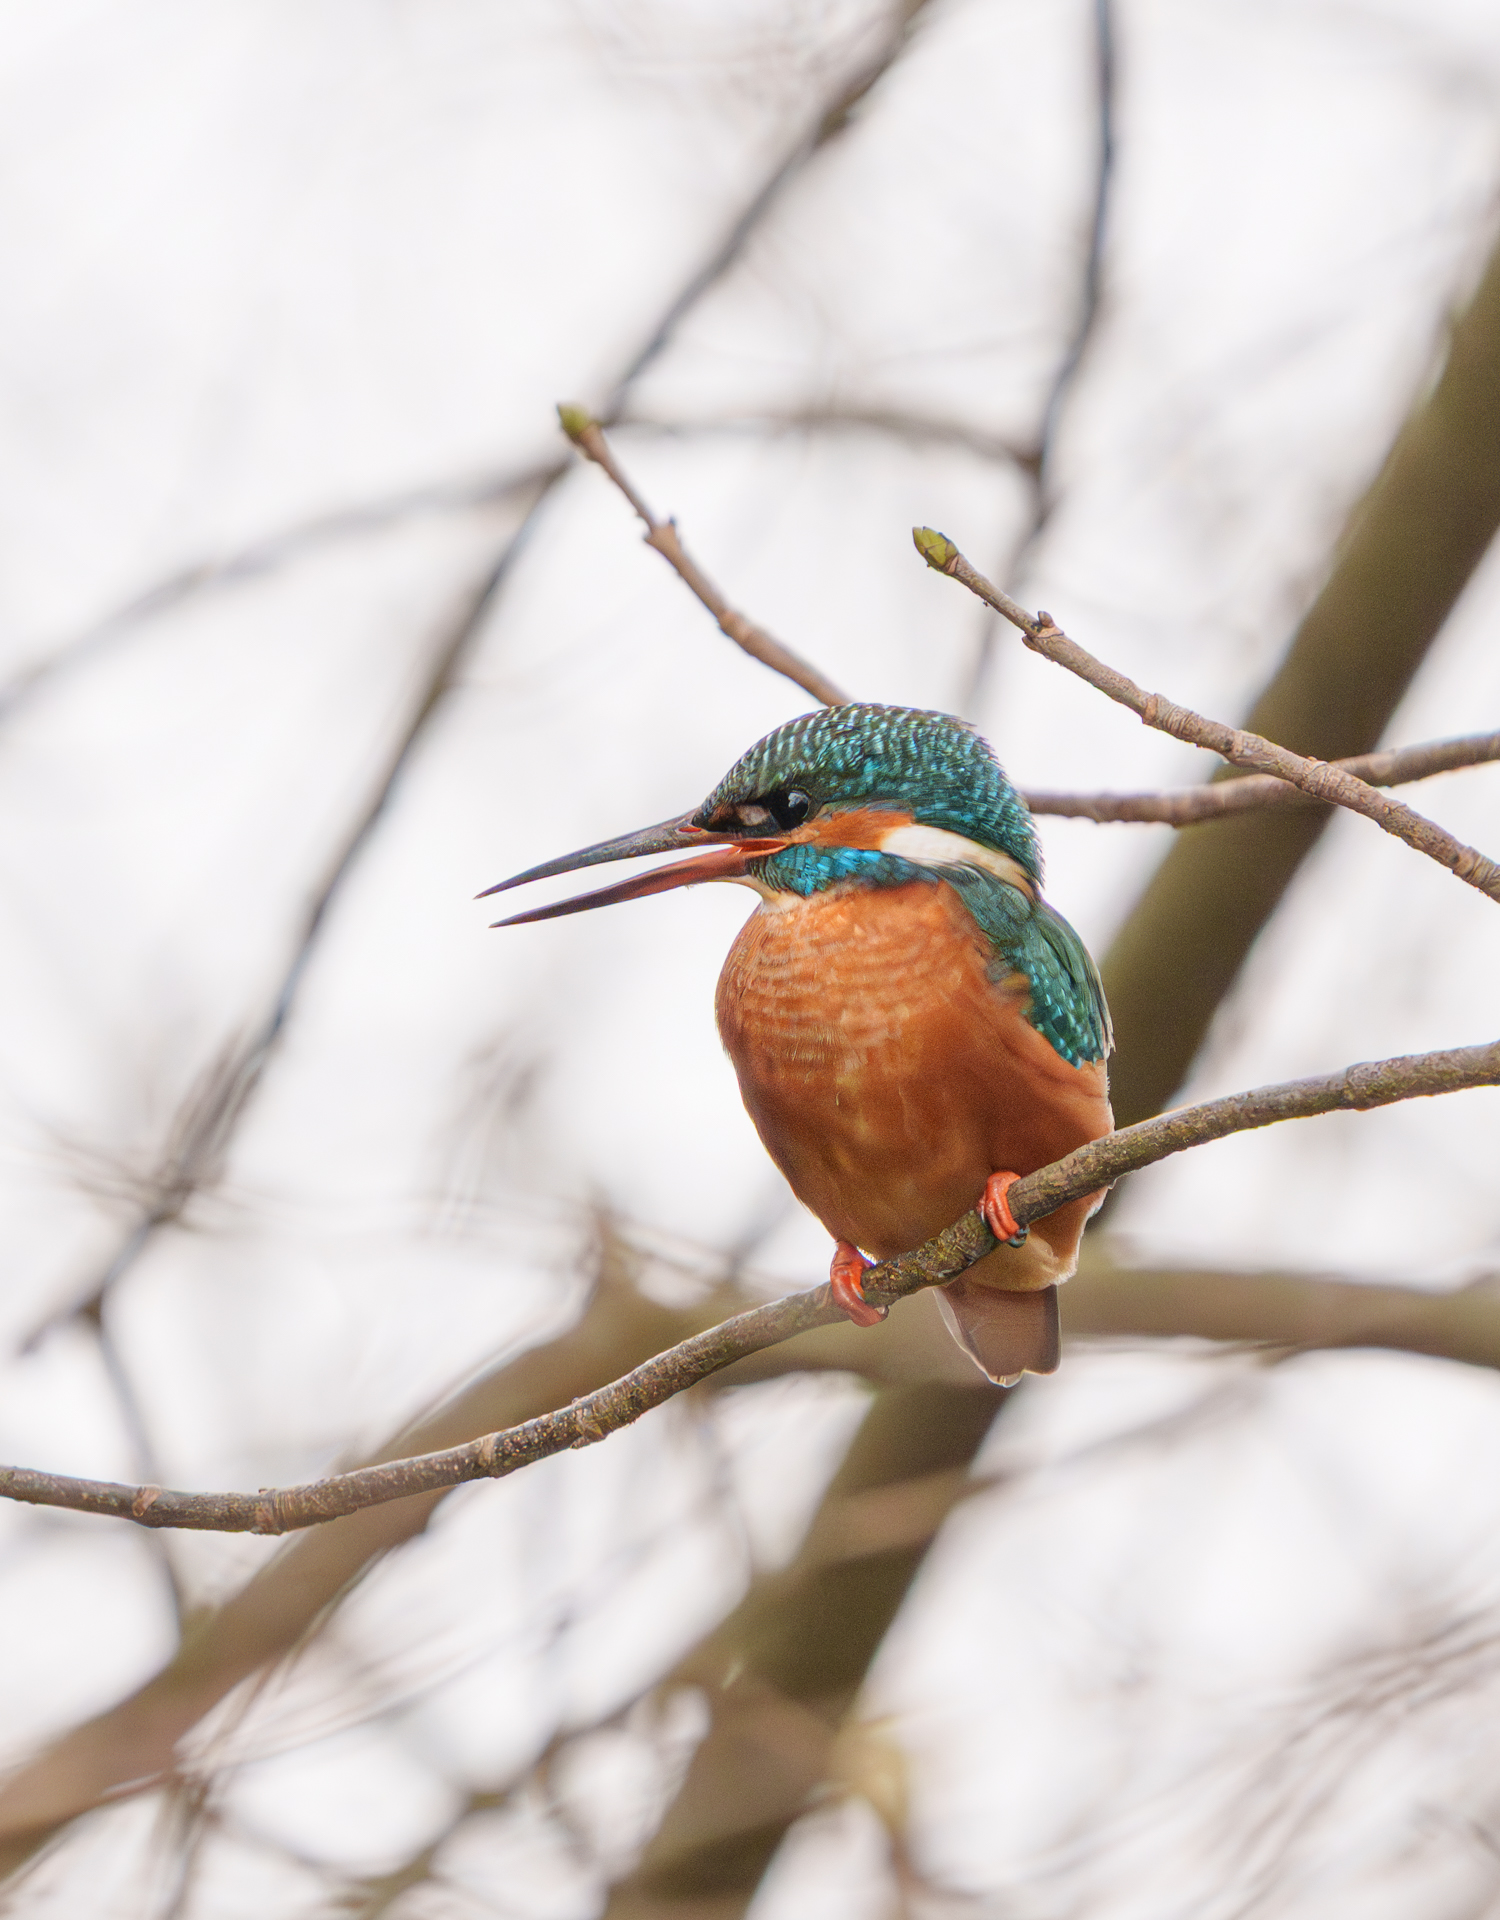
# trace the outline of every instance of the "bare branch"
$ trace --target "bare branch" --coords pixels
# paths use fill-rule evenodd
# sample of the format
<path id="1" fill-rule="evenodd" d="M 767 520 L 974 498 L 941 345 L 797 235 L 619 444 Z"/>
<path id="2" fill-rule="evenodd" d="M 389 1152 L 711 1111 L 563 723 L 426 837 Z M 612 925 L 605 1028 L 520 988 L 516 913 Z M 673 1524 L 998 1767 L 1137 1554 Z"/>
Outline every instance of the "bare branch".
<path id="1" fill-rule="evenodd" d="M 566 470 L 562 462 L 548 461 L 504 473 L 434 483 L 321 513 L 260 537 L 239 548 L 188 563 L 136 594 L 0 684 L 0 725 L 11 719 L 41 688 L 150 621 L 199 598 L 264 575 L 306 554 L 426 516 L 462 513 L 500 504 L 548 484 Z"/>
<path id="2" fill-rule="evenodd" d="M 630 410 L 609 424 L 614 427 L 664 438 L 795 433 L 872 433 L 917 446 L 937 446 L 964 451 L 984 460 L 1031 470 L 1035 461 L 1035 451 L 969 422 L 892 407 L 848 404 L 831 400 L 802 407 L 761 413 L 731 414 L 677 419 Z"/>
<path id="3" fill-rule="evenodd" d="M 1116 78 L 1115 42 L 1112 0 L 1093 0 L 1093 44 L 1097 133 L 1093 200 L 1074 328 L 1055 371 L 1041 417 L 1034 460 L 1037 496 L 1033 521 L 1015 558 L 1018 564 L 1043 532 L 1056 501 L 1051 472 L 1059 421 L 1074 380 L 1097 327 L 1102 305 L 1104 253 L 1115 160 Z"/>
<path id="4" fill-rule="evenodd" d="M 1173 791 L 1087 794 L 1044 791 L 1022 795 L 1033 814 L 1092 819 L 1098 822 L 1152 822 L 1181 827 L 1254 811 L 1307 808 L 1325 804 L 1273 775 L 1248 775 Z M 1329 764 L 1374 786 L 1394 786 L 1429 778 L 1441 773 L 1500 760 L 1500 731 L 1456 738 L 1343 759 Z"/>
<path id="5" fill-rule="evenodd" d="M 544 503 L 569 468 L 564 461 L 531 471 L 529 503 L 519 525 L 499 546 L 430 656 L 407 727 L 322 879 L 273 1000 L 225 1071 L 228 1084 L 223 1109 L 206 1129 L 193 1128 L 168 1157 L 185 1169 L 172 1215 L 146 1207 L 122 1236 L 115 1252 L 75 1301 L 32 1332 L 31 1341 L 106 1295 L 132 1267 L 156 1234 L 208 1180 L 229 1144 L 286 1027 L 315 947 L 345 882 L 383 818 L 400 775 L 421 747 L 428 725 L 463 668 Z M 666 347 L 691 307 L 730 269 L 787 184 L 847 123 L 850 115 L 901 56 L 926 0 L 895 0 L 885 39 L 867 64 L 843 80 L 743 206 L 724 237 L 666 305 L 648 337 L 616 379 L 604 417 L 613 418 L 625 404 L 638 379 Z"/>
<path id="6" fill-rule="evenodd" d="M 177 1220 L 194 1196 L 217 1177 L 237 1128 L 265 1074 L 293 1012 L 306 972 L 343 887 L 381 823 L 400 777 L 418 751 L 431 718 L 441 706 L 467 660 L 521 548 L 525 522 L 465 592 L 431 650 L 407 724 L 317 887 L 276 991 L 249 1036 L 215 1063 L 205 1086 L 194 1088 L 175 1125 L 152 1185 L 153 1197 L 122 1236 L 114 1252 L 79 1297 L 31 1330 L 24 1344 L 34 1346 L 55 1326 L 82 1312 L 93 1312 L 135 1264 L 161 1228 Z M 555 481 L 540 487 L 531 512 Z"/>
<path id="7" fill-rule="evenodd" d="M 1258 735 L 1234 729 L 1147 692 L 1123 674 L 1104 664 L 1064 633 L 1044 611 L 1034 616 L 977 571 L 948 537 L 928 528 L 914 529 L 914 542 L 930 567 L 957 579 L 1014 625 L 1027 645 L 1137 714 L 1145 724 L 1217 754 L 1234 764 L 1287 781 L 1320 801 L 1328 801 L 1359 813 L 1496 901 L 1500 901 L 1500 866 L 1429 820 L 1334 765 L 1294 753 Z"/>
<path id="8" fill-rule="evenodd" d="M 444 1451 L 371 1466 L 297 1487 L 250 1494 L 194 1494 L 86 1480 L 20 1468 L 0 1468 L 0 1493 L 19 1501 L 132 1519 L 146 1526 L 276 1534 L 323 1522 L 372 1506 L 485 1478 L 499 1478 L 558 1452 L 592 1444 L 738 1359 L 840 1318 L 826 1284 L 750 1310 L 679 1344 L 611 1384 L 553 1413 Z M 1007 1198 L 1020 1226 L 1170 1155 L 1242 1131 L 1339 1110 L 1361 1110 L 1500 1082 L 1500 1041 L 1482 1046 L 1354 1065 L 1337 1074 L 1248 1091 L 1157 1117 L 1099 1140 L 1015 1183 Z M 873 1303 L 888 1304 L 956 1277 L 995 1248 L 995 1238 L 973 1210 L 914 1251 L 869 1269 L 862 1284 Z"/>
<path id="9" fill-rule="evenodd" d="M 601 416 L 609 424 L 617 418 L 628 393 L 666 348 L 686 314 L 732 268 L 790 181 L 845 129 L 866 98 L 903 55 L 928 0 L 894 0 L 885 36 L 865 63 L 846 77 L 834 92 L 818 106 L 810 120 L 726 230 L 722 238 L 671 301 L 618 380 Z"/>
<path id="10" fill-rule="evenodd" d="M 598 422 L 578 406 L 561 405 L 557 408 L 562 427 L 579 451 L 608 475 L 646 526 L 645 542 L 661 554 L 714 618 L 722 632 L 754 658 L 793 681 L 826 706 L 844 704 L 850 698 L 817 669 L 734 609 L 684 550 L 674 520 L 658 521 L 619 465 Z"/>
<path id="11" fill-rule="evenodd" d="M 1115 171 L 1117 66 L 1115 52 L 1114 0 L 1091 0 L 1095 130 L 1095 156 L 1092 205 L 1072 328 L 1059 356 L 1038 417 L 1035 438 L 1029 449 L 1015 458 L 1030 487 L 1027 518 L 1013 538 L 1003 572 L 1013 580 L 1019 577 L 1047 531 L 1059 498 L 1054 469 L 1059 428 L 1077 376 L 1098 327 L 1102 311 L 1106 238 Z M 961 709 L 973 711 L 991 666 L 997 637 L 997 622 L 986 620 L 969 674 Z"/>
<path id="12" fill-rule="evenodd" d="M 1454 289 L 1435 290 L 1433 363 L 1421 370 L 1408 414 L 1375 473 L 1352 500 L 1321 585 L 1243 724 L 1303 754 L 1334 761 L 1374 751 L 1500 525 L 1500 249 L 1489 238 L 1490 256 L 1472 296 L 1453 311 Z M 1315 809 L 1271 812 L 1224 822 L 1214 833 L 1178 835 L 1100 960 L 1119 1045 L 1111 1073 L 1111 1100 L 1121 1123 L 1147 1117 L 1172 1101 L 1251 948 L 1326 826 L 1328 815 Z"/>
<path id="13" fill-rule="evenodd" d="M 1008 1396 L 969 1367 L 966 1377 L 884 1389 L 875 1393 L 790 1565 L 754 1579 L 738 1605 L 663 1679 L 662 1691 L 687 1684 L 699 1693 L 710 1723 L 654 1836 L 631 1871 L 612 1890 L 601 1920 L 687 1920 L 688 1915 L 734 1920 L 744 1913 L 785 1833 L 810 1805 L 872 1786 L 869 1749 L 860 1757 L 849 1718 L 878 1650 L 951 1510 L 973 1490 L 972 1465 Z M 876 1789 L 871 1800 L 891 1812 L 891 1796 Z"/>
<path id="14" fill-rule="evenodd" d="M 1111 1256 L 1106 1236 L 1089 1237 L 1080 1269 L 1065 1293 L 1065 1335 L 1069 1341 L 1121 1336 L 1152 1339 L 1188 1336 L 1223 1343 L 1250 1343 L 1282 1351 L 1370 1348 L 1436 1357 L 1491 1369 L 1500 1368 L 1500 1295 L 1493 1276 L 1455 1290 L 1438 1292 L 1407 1285 L 1372 1284 L 1347 1277 L 1275 1271 L 1237 1272 L 1214 1269 L 1141 1269 Z"/>

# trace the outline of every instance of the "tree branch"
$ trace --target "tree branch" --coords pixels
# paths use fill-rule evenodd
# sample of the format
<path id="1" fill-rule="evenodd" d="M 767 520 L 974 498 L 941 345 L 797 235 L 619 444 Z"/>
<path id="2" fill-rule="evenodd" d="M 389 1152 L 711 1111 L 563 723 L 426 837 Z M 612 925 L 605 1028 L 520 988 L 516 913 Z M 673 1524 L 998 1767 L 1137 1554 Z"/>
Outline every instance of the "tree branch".
<path id="1" fill-rule="evenodd" d="M 793 681 L 824 705 L 846 704 L 850 697 L 818 670 L 731 606 L 683 548 L 674 520 L 658 521 L 618 463 L 598 422 L 580 407 L 559 404 L 558 413 L 563 430 L 580 452 L 608 475 L 646 526 L 645 542 L 661 554 L 710 613 L 723 633 L 752 657 Z"/>
<path id="2" fill-rule="evenodd" d="M 48 681 L 139 624 L 203 592 L 265 570 L 305 548 L 380 527 L 417 513 L 477 507 L 535 489 L 544 494 L 566 470 L 565 462 L 545 462 L 509 475 L 482 476 L 403 491 L 370 503 L 330 511 L 263 538 L 238 551 L 185 566 L 129 600 L 0 685 L 0 723 Z M 889 13 L 885 35 L 867 60 L 842 79 L 827 98 L 817 103 L 809 120 L 654 322 L 645 338 L 616 377 L 603 417 L 616 420 L 634 387 L 671 342 L 681 321 L 736 263 L 782 193 L 815 156 L 838 137 L 875 87 L 902 58 L 928 0 L 896 0 Z"/>
<path id="3" fill-rule="evenodd" d="M 81 1296 L 31 1331 L 27 1344 L 106 1296 L 134 1265 L 161 1227 L 176 1218 L 221 1162 L 291 1016 L 315 947 L 347 880 L 383 820 L 400 776 L 421 748 L 429 725 L 478 641 L 539 512 L 570 467 L 564 459 L 532 470 L 513 490 L 531 496 L 520 521 L 495 552 L 432 652 L 406 728 L 318 886 L 272 1002 L 242 1047 L 224 1065 L 221 1101 L 164 1158 L 176 1194 L 171 1212 L 144 1207 Z M 927 0 L 894 0 L 884 38 L 869 60 L 842 80 L 735 217 L 729 229 L 659 315 L 649 335 L 616 378 L 605 413 L 611 419 L 623 408 L 643 373 L 665 350 L 685 316 L 734 264 L 777 199 L 801 169 L 841 131 L 853 113 L 904 52 Z"/>
<path id="4" fill-rule="evenodd" d="M 565 470 L 564 463 L 554 460 L 520 467 L 510 472 L 478 475 L 399 490 L 391 494 L 318 513 L 258 537 L 237 548 L 189 562 L 135 594 L 0 683 L 0 724 L 7 722 L 46 684 L 92 659 L 100 650 L 150 621 L 205 595 L 263 576 L 292 561 L 330 545 L 376 533 L 426 515 L 450 515 L 499 506 L 547 485 Z"/>
<path id="5" fill-rule="evenodd" d="M 736 1360 L 841 1317 L 826 1284 L 750 1310 L 673 1347 L 611 1384 L 543 1417 L 441 1452 L 379 1464 L 292 1488 L 259 1492 L 194 1494 L 73 1478 L 24 1468 L 0 1468 L 0 1493 L 17 1501 L 127 1518 L 146 1526 L 277 1534 L 411 1496 L 510 1473 L 563 1450 L 590 1445 Z M 1500 1083 L 1500 1041 L 1487 1045 L 1354 1065 L 1339 1073 L 1245 1092 L 1170 1113 L 1119 1131 L 1019 1180 L 1008 1192 L 1010 1210 L 1021 1226 L 1170 1155 L 1242 1131 L 1339 1110 L 1364 1110 L 1410 1099 Z M 883 1305 L 953 1279 L 995 1248 L 996 1241 L 976 1210 L 970 1212 L 914 1251 L 869 1269 L 863 1287 L 870 1300 Z"/>
<path id="6" fill-rule="evenodd" d="M 1115 171 L 1118 74 L 1113 0 L 1092 0 L 1092 57 L 1094 86 L 1095 152 L 1092 201 L 1073 326 L 1060 354 L 1040 411 L 1033 443 L 1015 459 L 1029 483 L 1030 503 L 1025 522 L 1012 541 L 1003 572 L 1014 580 L 1025 569 L 1051 523 L 1060 496 L 1054 473 L 1059 428 L 1077 377 L 1102 315 L 1106 242 Z M 998 623 L 986 620 L 958 710 L 971 713 L 976 706 L 993 659 Z"/>
<path id="7" fill-rule="evenodd" d="M 1324 803 L 1275 776 L 1262 774 L 1209 782 L 1176 791 L 1086 794 L 1045 791 L 1022 794 L 1032 814 L 1091 819 L 1098 822 L 1153 822 L 1180 827 L 1256 811 L 1310 808 Z M 1441 773 L 1500 760 L 1500 731 L 1387 750 L 1329 763 L 1373 786 L 1394 786 L 1429 778 Z"/>
<path id="8" fill-rule="evenodd" d="M 1323 581 L 1270 679 L 1255 696 L 1243 725 L 1302 754 L 1333 761 L 1374 751 L 1500 525 L 1500 247 L 1490 241 L 1491 255 L 1473 295 L 1453 313 L 1449 289 L 1434 290 L 1434 362 L 1419 371 L 1410 409 L 1379 467 L 1347 512 Z M 1276 810 L 1226 821 L 1212 833 L 1178 835 L 1100 960 L 1118 1042 L 1111 1072 L 1111 1101 L 1120 1124 L 1146 1117 L 1172 1102 L 1251 949 L 1329 821 L 1317 809 Z"/>
<path id="9" fill-rule="evenodd" d="M 1039 425 L 1035 454 L 1037 493 L 1033 522 L 1016 556 L 1017 564 L 1035 546 L 1056 504 L 1051 472 L 1060 418 L 1069 393 L 1098 324 L 1102 305 L 1105 245 L 1116 155 L 1116 60 L 1112 0 L 1093 0 L 1093 51 L 1097 125 L 1097 145 L 1092 202 L 1075 325 L 1052 379 Z"/>
<path id="10" fill-rule="evenodd" d="M 1227 726 L 1147 692 L 1123 674 L 1103 663 L 1064 633 L 1044 611 L 1033 616 L 976 570 L 949 538 L 930 528 L 914 529 L 914 542 L 929 566 L 958 580 L 1018 628 L 1026 644 L 1137 714 L 1145 724 L 1217 754 L 1236 765 L 1286 781 L 1318 800 L 1340 805 L 1367 818 L 1492 899 L 1500 903 L 1500 866 L 1432 822 L 1337 766 L 1294 753 L 1261 736 Z"/>
<path id="11" fill-rule="evenodd" d="M 980 459 L 1018 468 L 1029 475 L 1035 467 L 1036 451 L 998 433 L 990 432 L 970 422 L 888 406 L 846 403 L 831 399 L 799 407 L 764 412 L 706 415 L 691 419 L 629 410 L 609 422 L 610 427 L 668 439 L 718 435 L 865 433 L 891 438 L 915 446 L 935 446 L 969 453 Z"/>
<path id="12" fill-rule="evenodd" d="M 1153 1339 L 1192 1337 L 1222 1343 L 1252 1343 L 1284 1351 L 1375 1349 L 1430 1356 L 1491 1369 L 1500 1368 L 1500 1298 L 1492 1277 L 1454 1290 L 1435 1292 L 1407 1285 L 1374 1284 L 1343 1277 L 1268 1271 L 1138 1268 L 1113 1257 L 1097 1236 L 1090 1236 L 1079 1272 L 1065 1292 L 1064 1333 L 1067 1341 L 1128 1337 Z"/>

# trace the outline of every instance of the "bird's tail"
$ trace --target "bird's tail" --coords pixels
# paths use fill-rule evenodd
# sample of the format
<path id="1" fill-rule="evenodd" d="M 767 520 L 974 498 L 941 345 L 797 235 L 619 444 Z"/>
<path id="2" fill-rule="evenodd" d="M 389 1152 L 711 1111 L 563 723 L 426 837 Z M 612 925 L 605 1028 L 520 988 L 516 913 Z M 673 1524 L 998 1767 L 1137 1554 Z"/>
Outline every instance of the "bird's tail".
<path id="1" fill-rule="evenodd" d="M 951 1333 L 990 1379 L 1009 1386 L 1024 1372 L 1044 1374 L 1056 1371 L 1060 1356 L 1060 1330 L 1057 1286 L 1031 1291 L 1005 1291 L 962 1277 L 937 1290 L 938 1306 Z"/>

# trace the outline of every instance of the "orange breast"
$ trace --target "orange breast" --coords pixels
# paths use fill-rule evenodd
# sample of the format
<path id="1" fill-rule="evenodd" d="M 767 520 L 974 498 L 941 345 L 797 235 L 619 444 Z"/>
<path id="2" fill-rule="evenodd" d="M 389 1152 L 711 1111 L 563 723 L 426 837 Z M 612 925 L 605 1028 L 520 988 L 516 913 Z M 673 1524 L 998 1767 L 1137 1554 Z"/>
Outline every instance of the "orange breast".
<path id="1" fill-rule="evenodd" d="M 1029 987 L 1021 975 L 997 984 L 988 977 L 989 949 L 951 888 L 920 881 L 902 889 L 834 889 L 788 905 L 770 904 L 753 914 L 734 943 L 719 982 L 716 1009 L 721 1036 L 736 1068 L 745 1104 L 768 1150 L 796 1193 L 833 1234 L 882 1259 L 909 1250 L 974 1205 L 992 1171 L 1031 1172 L 1112 1128 L 1103 1064 L 1070 1067 L 1024 1017 Z M 1030 1251 L 1001 1249 L 972 1271 L 977 1283 L 1023 1290 L 1045 1286 L 1071 1273 L 1093 1196 L 1035 1224 Z"/>

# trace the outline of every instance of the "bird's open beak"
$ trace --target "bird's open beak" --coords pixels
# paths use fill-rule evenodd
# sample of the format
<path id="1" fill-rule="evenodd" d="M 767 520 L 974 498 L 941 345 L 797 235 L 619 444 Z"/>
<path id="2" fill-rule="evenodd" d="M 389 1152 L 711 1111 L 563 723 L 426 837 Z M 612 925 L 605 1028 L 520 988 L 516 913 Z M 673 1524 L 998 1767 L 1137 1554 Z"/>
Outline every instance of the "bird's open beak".
<path id="1" fill-rule="evenodd" d="M 507 926 L 553 918 L 706 881 L 742 879 L 751 861 L 781 849 L 787 843 L 781 839 L 748 840 L 698 828 L 687 815 L 613 840 L 602 842 L 537 866 L 485 890 L 479 899 L 537 880 L 604 863 L 683 848 L 715 847 L 715 851 L 639 874 L 621 883 L 509 917 L 492 925 Z"/>

